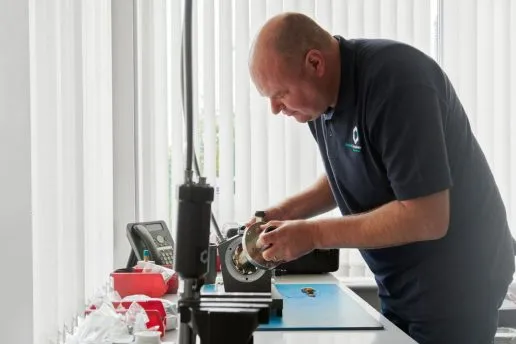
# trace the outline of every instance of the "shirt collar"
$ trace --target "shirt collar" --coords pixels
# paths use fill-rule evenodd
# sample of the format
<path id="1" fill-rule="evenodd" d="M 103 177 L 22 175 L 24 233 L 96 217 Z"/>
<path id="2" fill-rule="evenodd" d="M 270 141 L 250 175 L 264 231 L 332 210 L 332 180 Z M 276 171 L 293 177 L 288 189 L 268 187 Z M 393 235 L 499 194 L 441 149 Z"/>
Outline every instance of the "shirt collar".
<path id="1" fill-rule="evenodd" d="M 345 109 L 354 106 L 355 98 L 355 51 L 354 42 L 351 40 L 347 40 L 340 36 L 336 35 L 335 38 L 339 41 L 340 54 L 341 72 L 338 99 L 335 108 L 329 108 L 323 115 L 324 120 L 331 120 L 334 114 L 337 115 Z"/>
<path id="2" fill-rule="evenodd" d="M 329 108 L 322 114 L 322 117 L 326 120 L 331 120 L 332 117 L 334 113 L 335 109 L 331 107 L 327 107 Z"/>

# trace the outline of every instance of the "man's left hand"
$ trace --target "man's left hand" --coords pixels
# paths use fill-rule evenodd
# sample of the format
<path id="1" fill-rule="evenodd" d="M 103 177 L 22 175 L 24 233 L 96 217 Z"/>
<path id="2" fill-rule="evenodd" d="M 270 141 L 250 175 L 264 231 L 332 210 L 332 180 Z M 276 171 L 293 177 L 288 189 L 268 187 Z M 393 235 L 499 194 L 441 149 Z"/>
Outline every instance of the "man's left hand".
<path id="1" fill-rule="evenodd" d="M 287 262 L 298 258 L 310 252 L 316 247 L 315 240 L 317 228 L 315 221 L 305 220 L 293 220 L 289 221 L 270 221 L 260 227 L 264 230 L 270 227 L 277 227 L 274 230 L 261 233 L 257 243 L 257 247 L 267 247 L 262 253 L 265 260 L 279 262 Z"/>

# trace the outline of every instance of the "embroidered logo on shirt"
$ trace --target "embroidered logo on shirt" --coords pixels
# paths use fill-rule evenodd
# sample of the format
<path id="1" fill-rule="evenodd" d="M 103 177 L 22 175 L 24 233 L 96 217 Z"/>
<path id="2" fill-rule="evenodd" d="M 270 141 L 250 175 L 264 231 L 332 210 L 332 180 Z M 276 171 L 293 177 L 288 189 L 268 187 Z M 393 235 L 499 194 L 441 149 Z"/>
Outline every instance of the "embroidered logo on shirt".
<path id="1" fill-rule="evenodd" d="M 345 147 L 349 148 L 354 152 L 360 152 L 362 148 L 358 143 L 359 143 L 359 135 L 357 127 L 355 126 L 353 129 L 352 134 L 353 144 L 349 143 L 347 143 L 346 142 Z"/>

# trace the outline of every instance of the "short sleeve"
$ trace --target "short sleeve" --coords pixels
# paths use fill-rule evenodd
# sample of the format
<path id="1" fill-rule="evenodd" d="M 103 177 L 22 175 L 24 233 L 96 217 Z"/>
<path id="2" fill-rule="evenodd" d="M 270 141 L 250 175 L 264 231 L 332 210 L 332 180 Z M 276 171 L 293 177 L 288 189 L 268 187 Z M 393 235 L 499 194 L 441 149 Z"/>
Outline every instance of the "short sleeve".
<path id="1" fill-rule="evenodd" d="M 373 146 L 380 155 L 393 191 L 398 200 L 406 200 L 425 196 L 448 189 L 453 185 L 446 147 L 445 127 L 446 119 L 446 106 L 435 89 L 426 85 L 411 85 L 394 88 L 370 103 L 371 106 L 367 114 L 367 121 Z"/>

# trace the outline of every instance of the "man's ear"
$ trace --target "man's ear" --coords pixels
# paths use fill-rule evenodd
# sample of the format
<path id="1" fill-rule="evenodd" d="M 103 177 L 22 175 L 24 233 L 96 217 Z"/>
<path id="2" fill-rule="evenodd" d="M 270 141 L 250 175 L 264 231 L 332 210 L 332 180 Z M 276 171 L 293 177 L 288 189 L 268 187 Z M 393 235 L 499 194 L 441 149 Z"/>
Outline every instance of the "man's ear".
<path id="1" fill-rule="evenodd" d="M 313 74 L 317 76 L 321 76 L 324 74 L 325 64 L 324 58 L 322 54 L 319 50 L 313 49 L 307 52 L 305 59 L 305 68 Z"/>

